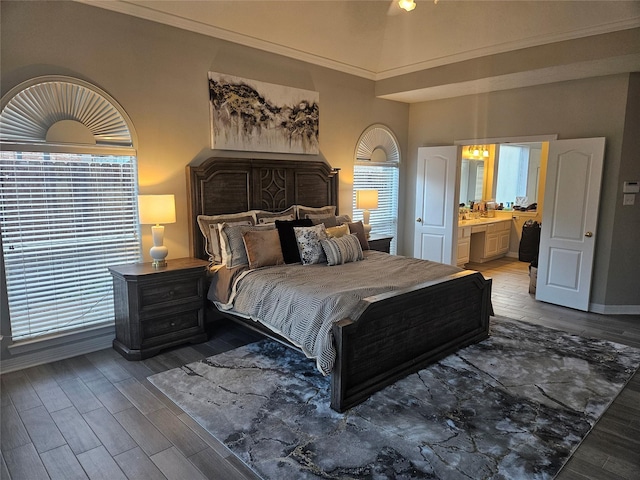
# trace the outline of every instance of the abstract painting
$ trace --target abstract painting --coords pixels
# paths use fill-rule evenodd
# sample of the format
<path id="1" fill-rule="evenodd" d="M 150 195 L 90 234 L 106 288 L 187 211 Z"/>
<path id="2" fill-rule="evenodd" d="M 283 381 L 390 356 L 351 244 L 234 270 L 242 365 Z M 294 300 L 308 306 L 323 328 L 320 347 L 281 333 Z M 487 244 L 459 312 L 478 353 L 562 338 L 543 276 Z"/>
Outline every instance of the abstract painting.
<path id="1" fill-rule="evenodd" d="M 209 83 L 212 149 L 305 154 L 319 154 L 319 96 L 317 92 L 251 80 L 213 72 L 208 72 Z"/>

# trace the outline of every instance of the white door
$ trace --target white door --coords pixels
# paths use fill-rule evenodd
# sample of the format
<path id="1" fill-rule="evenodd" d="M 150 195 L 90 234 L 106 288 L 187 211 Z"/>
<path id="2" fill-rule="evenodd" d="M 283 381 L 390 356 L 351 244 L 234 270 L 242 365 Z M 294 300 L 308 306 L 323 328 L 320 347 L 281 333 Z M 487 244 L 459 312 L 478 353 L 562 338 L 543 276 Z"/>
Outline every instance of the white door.
<path id="1" fill-rule="evenodd" d="M 591 285 L 592 265 L 597 234 L 596 230 L 605 142 L 604 138 L 583 139 L 550 141 L 545 188 L 536 295 L 536 299 L 585 311 L 588 311 Z"/>
<path id="2" fill-rule="evenodd" d="M 418 165 L 416 185 L 416 208 L 415 212 L 416 224 L 414 240 L 414 257 L 455 265 L 457 258 L 457 248 L 453 247 L 457 241 L 458 202 L 459 180 L 457 169 L 459 150 L 459 146 L 446 146 L 442 147 L 422 147 L 418 149 Z"/>

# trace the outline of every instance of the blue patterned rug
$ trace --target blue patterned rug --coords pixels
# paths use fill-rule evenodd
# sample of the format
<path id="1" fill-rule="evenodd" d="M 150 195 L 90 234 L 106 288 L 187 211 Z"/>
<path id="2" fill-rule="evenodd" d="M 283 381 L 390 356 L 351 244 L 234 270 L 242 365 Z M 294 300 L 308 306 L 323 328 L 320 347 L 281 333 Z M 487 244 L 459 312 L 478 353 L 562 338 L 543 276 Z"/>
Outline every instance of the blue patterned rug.
<path id="1" fill-rule="evenodd" d="M 273 341 L 265 340 L 153 376 L 149 380 L 264 479 L 428 478 L 433 479 L 552 479 L 640 365 L 640 350 L 610 342 L 588 339 L 555 330 L 501 318 L 493 318 L 490 339 L 464 349 L 376 393 L 364 403 L 341 415 L 330 409 L 329 379 L 316 372 L 313 362 Z"/>

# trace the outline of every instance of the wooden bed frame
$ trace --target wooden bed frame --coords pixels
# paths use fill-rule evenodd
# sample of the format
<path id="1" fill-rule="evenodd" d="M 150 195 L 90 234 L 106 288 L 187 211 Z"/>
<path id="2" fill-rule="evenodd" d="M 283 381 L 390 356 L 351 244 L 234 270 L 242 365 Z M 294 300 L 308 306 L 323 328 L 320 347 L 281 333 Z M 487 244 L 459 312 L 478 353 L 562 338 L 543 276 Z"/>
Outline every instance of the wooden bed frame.
<path id="1" fill-rule="evenodd" d="M 402 290 L 366 298 L 360 304 L 360 314 L 356 322 L 344 319 L 334 325 L 333 334 L 338 357 L 331 375 L 331 407 L 340 413 L 360 403 L 382 388 L 468 345 L 482 340 L 488 336 L 491 310 L 491 281 L 477 272 L 467 270 L 462 272 Z M 213 157 L 196 167 L 187 167 L 188 180 L 191 252 L 192 256 L 207 259 L 203 239 L 196 220 L 198 215 L 213 215 L 259 209 L 271 211 L 281 211 L 294 204 L 316 207 L 337 205 L 338 171 L 319 161 L 250 159 L 234 159 Z M 217 318 L 227 317 L 297 349 L 290 342 L 256 322 L 220 312 L 210 304 L 210 313 Z"/>

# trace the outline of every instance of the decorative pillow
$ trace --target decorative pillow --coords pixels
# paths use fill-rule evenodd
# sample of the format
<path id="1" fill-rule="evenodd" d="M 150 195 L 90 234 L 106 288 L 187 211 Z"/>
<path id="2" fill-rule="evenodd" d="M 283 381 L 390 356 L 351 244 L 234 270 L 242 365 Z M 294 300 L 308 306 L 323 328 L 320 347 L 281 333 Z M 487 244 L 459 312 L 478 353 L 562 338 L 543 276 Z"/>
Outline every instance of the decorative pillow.
<path id="1" fill-rule="evenodd" d="M 248 265 L 249 263 L 246 250 L 243 239 L 243 234 L 249 231 L 253 231 L 275 229 L 274 225 L 231 225 L 224 223 L 218 226 L 219 230 L 221 247 L 222 263 L 230 268 L 242 265 Z"/>
<path id="2" fill-rule="evenodd" d="M 257 210 L 253 212 L 255 216 L 255 224 L 264 224 L 273 223 L 277 220 L 294 220 L 296 212 L 295 207 L 296 206 L 292 206 L 287 209 L 280 212 L 272 212 L 261 210 Z"/>
<path id="3" fill-rule="evenodd" d="M 298 246 L 301 261 L 303 265 L 322 263 L 326 263 L 326 257 L 320 241 L 328 238 L 323 224 L 308 227 L 295 227 L 293 228 Z"/>
<path id="4" fill-rule="evenodd" d="M 243 239 L 250 269 L 254 269 L 260 267 L 285 264 L 280 244 L 279 234 L 277 230 L 274 228 L 266 230 L 247 231 L 243 233 Z"/>
<path id="5" fill-rule="evenodd" d="M 307 214 L 305 217 L 311 219 L 314 225 L 324 224 L 326 228 L 334 227 L 338 225 L 335 216 L 315 215 Z"/>
<path id="6" fill-rule="evenodd" d="M 356 234 L 358 239 L 360 242 L 362 250 L 369 250 L 369 246 L 362 221 L 354 222 L 347 224 L 351 233 Z"/>
<path id="7" fill-rule="evenodd" d="M 219 236 L 219 231 L 217 225 L 223 223 L 232 223 L 250 225 L 254 225 L 254 216 L 249 212 L 243 212 L 235 214 L 227 214 L 211 216 L 203 215 L 197 215 L 197 221 L 202 233 L 205 238 L 205 250 L 210 259 L 213 263 L 221 263 L 221 254 Z"/>
<path id="8" fill-rule="evenodd" d="M 300 205 L 296 205 L 297 209 L 297 219 L 306 219 L 308 215 L 331 216 L 335 216 L 336 206 L 312 207 L 308 207 Z"/>
<path id="9" fill-rule="evenodd" d="M 296 227 L 308 227 L 314 225 L 310 219 L 301 219 L 303 220 L 282 221 L 276 220 L 275 226 L 278 231 L 283 257 L 286 264 L 297 263 L 301 261 L 295 234 L 293 228 Z"/>
<path id="10" fill-rule="evenodd" d="M 340 215 L 335 217 L 337 225 L 341 225 L 345 223 L 350 223 L 351 221 L 351 217 L 348 215 Z"/>
<path id="11" fill-rule="evenodd" d="M 345 224 L 338 226 L 334 227 L 326 228 L 326 232 L 329 238 L 338 238 L 350 234 L 349 228 L 347 224 Z"/>
<path id="12" fill-rule="evenodd" d="M 330 266 L 363 260 L 363 252 L 359 241 L 355 233 L 337 238 L 330 238 L 326 240 L 321 240 L 321 245 L 326 256 L 328 265 Z"/>

